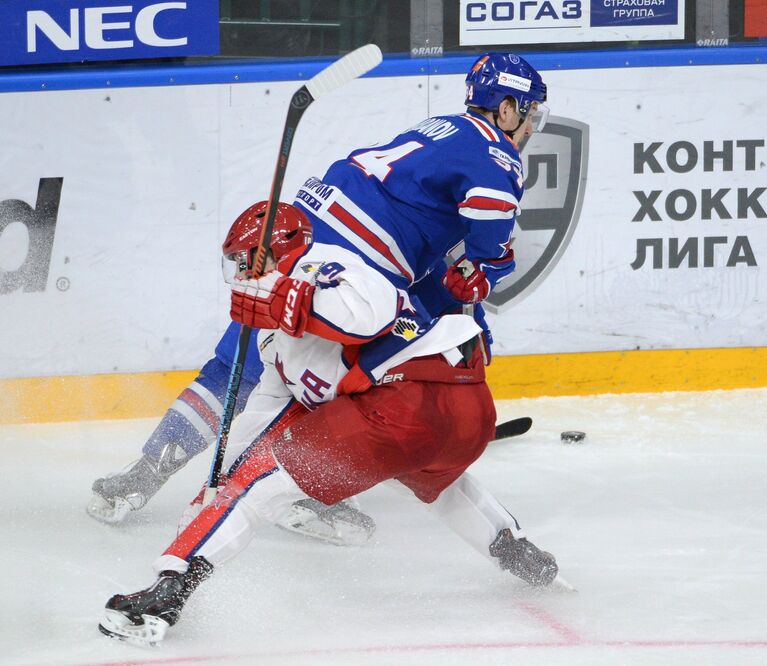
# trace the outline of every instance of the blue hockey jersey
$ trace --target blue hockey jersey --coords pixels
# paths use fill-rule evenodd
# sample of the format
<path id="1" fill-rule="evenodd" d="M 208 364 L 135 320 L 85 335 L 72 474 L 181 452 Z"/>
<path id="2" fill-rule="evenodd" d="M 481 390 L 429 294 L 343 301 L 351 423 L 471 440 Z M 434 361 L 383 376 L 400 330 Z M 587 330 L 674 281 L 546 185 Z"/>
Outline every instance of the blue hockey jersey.
<path id="1" fill-rule="evenodd" d="M 295 203 L 309 215 L 314 227 L 314 237 L 317 242 L 339 245 L 355 252 L 401 287 L 417 282 L 432 270 L 454 246 L 464 241 L 468 259 L 479 262 L 493 286 L 514 269 L 511 237 L 524 189 L 521 161 L 517 149 L 508 137 L 478 113 L 471 111 L 464 114 L 431 118 L 402 133 L 387 145 L 354 151 L 346 159 L 335 162 L 322 179 L 310 178 L 299 190 Z"/>

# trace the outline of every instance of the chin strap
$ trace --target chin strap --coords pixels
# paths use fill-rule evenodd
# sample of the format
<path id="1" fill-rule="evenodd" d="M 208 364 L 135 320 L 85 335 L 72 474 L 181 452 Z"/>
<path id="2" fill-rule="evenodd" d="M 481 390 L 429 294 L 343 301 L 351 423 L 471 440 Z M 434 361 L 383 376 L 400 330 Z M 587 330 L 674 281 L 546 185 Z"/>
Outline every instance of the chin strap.
<path id="1" fill-rule="evenodd" d="M 514 142 L 514 133 L 522 126 L 526 119 L 521 118 L 517 126 L 512 130 L 503 130 L 498 124 L 499 114 L 497 110 L 492 112 L 495 126 L 511 140 Z"/>

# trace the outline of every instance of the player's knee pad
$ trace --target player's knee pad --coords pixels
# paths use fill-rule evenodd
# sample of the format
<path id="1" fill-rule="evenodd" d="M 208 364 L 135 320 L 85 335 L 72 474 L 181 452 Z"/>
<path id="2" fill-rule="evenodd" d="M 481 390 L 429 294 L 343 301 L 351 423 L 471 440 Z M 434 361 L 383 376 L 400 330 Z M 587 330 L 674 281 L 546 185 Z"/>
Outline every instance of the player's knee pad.
<path id="1" fill-rule="evenodd" d="M 298 486 L 286 470 L 279 465 L 274 472 L 254 482 L 240 502 L 246 506 L 250 514 L 263 521 L 270 523 L 275 523 L 282 517 L 293 503 L 298 500 L 309 498 Z"/>

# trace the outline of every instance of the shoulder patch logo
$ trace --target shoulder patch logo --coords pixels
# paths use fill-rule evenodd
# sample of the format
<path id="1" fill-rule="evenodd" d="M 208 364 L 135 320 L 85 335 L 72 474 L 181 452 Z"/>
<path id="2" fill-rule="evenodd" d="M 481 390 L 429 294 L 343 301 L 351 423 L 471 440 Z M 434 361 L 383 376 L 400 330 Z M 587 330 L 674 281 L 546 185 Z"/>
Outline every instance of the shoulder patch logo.
<path id="1" fill-rule="evenodd" d="M 392 331 L 393 334 L 409 342 L 419 336 L 421 332 L 420 332 L 418 323 L 414 319 L 403 317 L 399 317 L 396 321 Z"/>
<path id="2" fill-rule="evenodd" d="M 300 265 L 300 269 L 303 273 L 307 274 L 311 274 L 317 271 L 323 264 L 323 262 L 308 262 Z"/>
<path id="3" fill-rule="evenodd" d="M 506 162 L 510 164 L 516 161 L 507 153 L 492 145 L 488 147 L 488 149 L 490 154 L 497 158 Z"/>

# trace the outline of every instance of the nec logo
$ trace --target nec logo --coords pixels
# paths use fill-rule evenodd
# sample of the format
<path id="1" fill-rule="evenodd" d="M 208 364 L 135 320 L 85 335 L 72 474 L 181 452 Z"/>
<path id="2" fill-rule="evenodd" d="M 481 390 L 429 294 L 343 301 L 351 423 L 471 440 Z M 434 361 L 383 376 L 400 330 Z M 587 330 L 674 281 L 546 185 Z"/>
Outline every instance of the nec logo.
<path id="1" fill-rule="evenodd" d="M 24 2 L 0 2 L 0 66 L 65 62 L 211 55 L 219 53 L 218 3 L 209 1 L 173 0 L 28 0 Z"/>
<path id="2" fill-rule="evenodd" d="M 135 43 L 133 34 L 140 43 L 150 46 L 165 48 L 184 46 L 188 43 L 188 37 L 182 36 L 172 38 L 160 36 L 155 26 L 161 12 L 187 10 L 187 2 L 165 2 L 147 6 L 136 12 L 132 6 L 87 7 L 82 9 L 76 8 L 69 9 L 68 25 L 61 25 L 44 10 L 34 10 L 26 12 L 27 22 L 27 53 L 34 53 L 38 51 L 38 33 L 44 36 L 59 49 L 65 51 L 73 51 L 81 49 L 81 35 L 86 46 L 92 49 L 121 49 L 132 48 Z"/>

